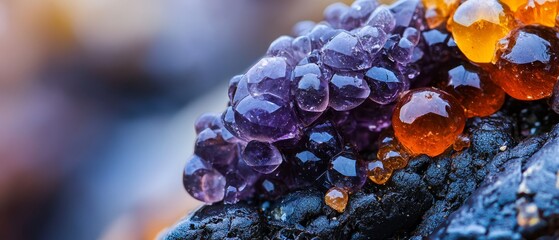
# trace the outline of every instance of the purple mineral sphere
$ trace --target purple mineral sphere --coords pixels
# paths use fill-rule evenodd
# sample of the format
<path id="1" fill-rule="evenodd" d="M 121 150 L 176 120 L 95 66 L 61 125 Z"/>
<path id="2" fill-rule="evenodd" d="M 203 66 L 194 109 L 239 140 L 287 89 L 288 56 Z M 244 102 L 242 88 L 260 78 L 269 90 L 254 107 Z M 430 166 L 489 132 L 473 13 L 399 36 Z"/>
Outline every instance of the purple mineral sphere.
<path id="1" fill-rule="evenodd" d="M 300 133 L 299 125 L 289 104 L 277 97 L 269 95 L 263 95 L 261 96 L 247 96 L 244 100 L 240 101 L 235 109 L 234 120 L 238 129 L 244 136 L 238 136 L 242 139 L 258 140 L 264 142 L 275 142 L 281 140 L 291 139 L 297 137 Z"/>
<path id="2" fill-rule="evenodd" d="M 224 140 L 220 130 L 214 130 L 207 128 L 200 133 L 197 137 L 195 145 L 195 154 L 199 156 L 214 166 L 226 166 L 230 164 L 236 160 L 236 152 L 237 148 L 236 144 L 230 143 Z"/>
<path id="3" fill-rule="evenodd" d="M 368 19 L 370 15 L 373 11 L 378 6 L 378 2 L 375 0 L 356 0 L 351 6 L 340 18 L 340 27 L 346 30 L 351 30 L 360 26 Z"/>
<path id="4" fill-rule="evenodd" d="M 388 37 L 384 31 L 378 27 L 365 26 L 357 32 L 357 35 L 362 44 L 364 49 L 369 53 L 371 58 L 375 57 L 378 52 L 382 49 Z"/>
<path id="5" fill-rule="evenodd" d="M 257 96 L 266 94 L 273 95 L 282 99 L 289 99 L 290 90 L 289 85 L 290 87 L 291 68 L 284 57 L 267 57 L 262 59 L 246 72 L 246 77 L 249 91 L 252 96 Z"/>
<path id="6" fill-rule="evenodd" d="M 324 112 L 310 112 L 304 111 L 298 108 L 296 108 L 296 113 L 297 117 L 302 124 L 302 125 L 306 127 L 313 124 L 314 122 L 322 116 Z"/>
<path id="7" fill-rule="evenodd" d="M 369 98 L 375 102 L 381 104 L 387 104 L 395 101 L 400 93 L 406 90 L 407 84 L 403 81 L 407 81 L 400 75 L 398 71 L 389 70 L 389 69 L 381 67 L 374 67 L 366 71 L 365 78 L 371 87 L 371 93 Z"/>
<path id="8" fill-rule="evenodd" d="M 363 46 L 356 36 L 351 35 L 349 32 L 340 32 L 329 42 L 322 48 L 322 60 L 324 64 L 341 71 L 352 71 L 363 70 L 371 67 L 372 62 Z"/>
<path id="9" fill-rule="evenodd" d="M 333 158 L 330 162 L 326 177 L 330 184 L 338 187 L 346 189 L 351 192 L 357 191 L 364 185 L 366 178 L 366 168 L 365 164 L 362 160 L 358 159 L 356 155 L 353 152 L 345 151 L 338 155 Z"/>
<path id="10" fill-rule="evenodd" d="M 344 74 L 335 74 L 332 78 L 330 82 L 330 99 L 329 106 L 338 111 L 345 111 L 350 110 L 358 106 L 366 100 L 370 93 L 370 89 L 366 82 L 361 74 L 346 73 Z"/>
<path id="11" fill-rule="evenodd" d="M 311 41 L 313 49 L 319 49 L 327 43 L 335 36 L 343 30 L 338 29 L 334 29 L 331 27 L 324 24 L 317 24 L 311 31 L 308 35 Z"/>
<path id="12" fill-rule="evenodd" d="M 292 31 L 293 32 L 295 36 L 303 36 L 309 33 L 316 24 L 315 22 L 306 20 L 308 21 L 301 21 L 295 24 Z"/>
<path id="13" fill-rule="evenodd" d="M 195 122 L 195 130 L 197 134 L 208 128 L 212 129 L 213 130 L 219 129 L 221 126 L 220 118 L 219 115 L 212 113 L 206 113 L 197 118 Z"/>
<path id="14" fill-rule="evenodd" d="M 340 28 L 340 22 L 342 15 L 343 15 L 348 11 L 350 7 L 343 3 L 339 2 L 329 5 L 324 11 L 324 18 L 327 23 L 336 28 Z"/>
<path id="15" fill-rule="evenodd" d="M 394 29 L 396 25 L 396 20 L 394 16 L 390 10 L 385 6 L 379 6 L 379 7 L 375 9 L 366 23 L 368 26 L 377 27 L 384 31 L 386 33 L 391 33 Z"/>
<path id="16" fill-rule="evenodd" d="M 293 94 L 298 107 L 302 110 L 308 112 L 324 112 L 328 106 L 329 91 L 328 86 L 328 80 L 327 74 L 323 74 L 319 66 L 313 63 L 297 66 L 294 71 L 293 78 L 295 84 Z"/>
<path id="17" fill-rule="evenodd" d="M 224 176 L 216 170 L 207 162 L 199 157 L 194 155 L 187 163 L 184 169 L 183 176 L 183 183 L 187 192 L 194 198 L 207 203 L 214 203 L 223 200 L 226 181 Z"/>
<path id="18" fill-rule="evenodd" d="M 292 44 L 293 38 L 289 36 L 281 36 L 272 42 L 269 47 L 267 51 L 266 55 L 276 57 L 283 57 L 290 60 L 293 56 L 293 51 Z"/>
<path id="19" fill-rule="evenodd" d="M 234 204 L 238 202 L 243 199 L 245 199 L 251 196 L 253 192 L 252 186 L 246 179 L 246 177 L 236 172 L 231 172 L 226 175 L 226 182 L 224 199 L 224 203 L 229 204 Z"/>
<path id="20" fill-rule="evenodd" d="M 268 174 L 274 172 L 280 165 L 283 161 L 282 155 L 276 147 L 269 143 L 260 142 L 256 141 L 250 141 L 246 146 L 242 154 L 242 158 L 248 166 L 250 166 L 256 171 L 261 173 Z"/>
<path id="21" fill-rule="evenodd" d="M 390 53 L 389 57 L 395 61 L 401 64 L 405 64 L 409 63 L 412 59 L 414 53 L 415 45 L 409 40 L 405 38 L 401 38 L 396 45 L 394 45 L 390 52 Z"/>
<path id="22" fill-rule="evenodd" d="M 298 62 L 310 54 L 312 50 L 312 44 L 310 38 L 307 36 L 302 36 L 295 38 L 292 43 L 293 53 L 294 57 L 294 61 Z"/>

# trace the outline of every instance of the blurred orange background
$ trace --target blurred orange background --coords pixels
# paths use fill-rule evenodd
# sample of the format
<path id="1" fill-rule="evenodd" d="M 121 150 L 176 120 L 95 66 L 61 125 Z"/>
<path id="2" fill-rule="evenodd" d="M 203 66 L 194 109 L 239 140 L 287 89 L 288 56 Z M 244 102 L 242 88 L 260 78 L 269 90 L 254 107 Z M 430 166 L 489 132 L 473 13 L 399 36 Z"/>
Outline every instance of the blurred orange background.
<path id="1" fill-rule="evenodd" d="M 192 150 L 194 136 L 193 122 L 201 113 L 222 111 L 225 107 L 228 78 L 243 72 L 264 53 L 269 43 L 278 36 L 291 33 L 292 25 L 301 20 L 320 20 L 325 6 L 334 0 L 75 0 L 2 0 L 0 4 L 0 100 L 0 239 L 154 239 L 161 230 L 172 224 L 200 204 L 188 196 L 182 187 L 182 167 Z"/>

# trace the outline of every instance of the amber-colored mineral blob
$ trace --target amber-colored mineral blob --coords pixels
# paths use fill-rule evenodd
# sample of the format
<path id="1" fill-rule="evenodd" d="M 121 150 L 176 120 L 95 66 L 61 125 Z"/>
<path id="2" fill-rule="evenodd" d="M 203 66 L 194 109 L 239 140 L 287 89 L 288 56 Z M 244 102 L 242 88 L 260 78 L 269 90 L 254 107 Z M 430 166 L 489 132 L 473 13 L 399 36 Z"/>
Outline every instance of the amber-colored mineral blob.
<path id="1" fill-rule="evenodd" d="M 344 211 L 347 205 L 349 197 L 347 191 L 341 188 L 336 187 L 332 187 L 334 188 L 329 189 L 326 194 L 325 197 L 325 203 L 333 209 L 341 213 L 342 212 Z"/>
<path id="2" fill-rule="evenodd" d="M 515 13 L 515 17 L 519 20 L 526 24 L 539 24 L 550 27 L 555 27 L 556 17 L 558 12 L 559 6 L 559 0 L 529 0 L 527 1 L 522 1 L 526 4 L 519 6 Z"/>
<path id="3" fill-rule="evenodd" d="M 496 43 L 508 34 L 513 27 L 515 22 L 509 9 L 496 0 L 468 0 L 460 5 L 456 10 L 449 22 L 455 42 L 464 55 L 471 61 L 479 63 L 488 63 L 493 60 L 496 50 Z"/>
<path id="4" fill-rule="evenodd" d="M 521 100 L 535 100 L 549 97 L 552 93 L 553 87 L 559 76 L 559 39 L 556 31 L 552 28 L 534 25 L 529 25 L 517 29 L 501 42 L 502 47 L 497 53 L 498 60 L 495 65 L 495 69 L 491 71 L 491 76 L 494 82 L 498 84 L 502 89 L 512 97 Z"/>
<path id="5" fill-rule="evenodd" d="M 414 155 L 425 154 L 432 157 L 436 156 L 442 153 L 450 146 L 454 143 L 458 135 L 461 134 L 465 126 L 466 118 L 462 107 L 456 98 L 443 91 L 432 88 L 419 88 L 407 92 L 398 102 L 393 113 L 392 122 L 396 138 Z"/>
<path id="6" fill-rule="evenodd" d="M 406 149 L 395 139 L 393 131 L 384 131 L 379 138 L 379 149 L 377 153 L 377 158 L 382 161 L 383 165 L 391 169 L 395 170 L 404 168 L 408 163 L 410 155 Z"/>
<path id="7" fill-rule="evenodd" d="M 514 12 L 515 11 L 521 6 L 525 4 L 528 1 L 526 0 L 501 0 L 501 2 L 507 5 L 510 9 L 510 10 Z"/>
<path id="8" fill-rule="evenodd" d="M 367 163 L 367 173 L 370 180 L 377 184 L 382 185 L 386 183 L 390 178 L 392 175 L 393 171 L 394 170 L 389 167 L 385 165 L 382 161 L 376 160 Z"/>
<path id="9" fill-rule="evenodd" d="M 464 149 L 469 147 L 471 143 L 471 140 L 469 136 L 465 134 L 460 134 L 457 138 L 455 142 L 454 144 L 453 142 L 453 149 L 456 151 L 460 151 Z"/>
<path id="10" fill-rule="evenodd" d="M 492 82 L 489 74 L 481 68 L 467 62 L 461 62 L 456 64 L 442 76 L 441 89 L 455 97 L 459 101 L 466 111 L 466 115 L 468 118 L 477 116 L 482 117 L 490 115 L 498 111 L 504 103 L 505 97 L 504 91 L 498 86 Z"/>
<path id="11" fill-rule="evenodd" d="M 443 23 L 458 6 L 460 2 L 459 0 L 422 0 L 425 7 L 425 16 L 427 23 L 430 28 L 435 28 Z"/>

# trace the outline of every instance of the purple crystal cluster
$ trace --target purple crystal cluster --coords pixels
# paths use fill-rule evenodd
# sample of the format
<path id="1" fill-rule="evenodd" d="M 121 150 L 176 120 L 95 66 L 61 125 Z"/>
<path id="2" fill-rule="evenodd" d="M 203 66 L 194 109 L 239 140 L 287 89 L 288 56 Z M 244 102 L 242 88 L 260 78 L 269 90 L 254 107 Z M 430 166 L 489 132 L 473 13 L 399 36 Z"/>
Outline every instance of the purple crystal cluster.
<path id="1" fill-rule="evenodd" d="M 429 65 L 432 47 L 437 45 L 435 38 L 442 37 L 431 32 L 430 43 L 423 39 L 426 26 L 422 19 L 423 9 L 420 0 L 402 0 L 390 5 L 382 5 L 374 0 L 357 0 L 350 6 L 340 3 L 333 4 L 324 11 L 324 21 L 317 23 L 306 21 L 297 24 L 294 29 L 295 37 L 283 36 L 272 42 L 265 56 L 244 74 L 232 78 L 229 87 L 229 102 L 226 111 L 220 115 L 207 114 L 200 117 L 196 124 L 197 138 L 194 155 L 186 164 L 183 181 L 186 189 L 194 198 L 209 203 L 221 201 L 232 203 L 256 196 L 268 199 L 274 198 L 290 190 L 307 186 L 312 184 L 327 188 L 334 186 L 342 187 L 351 191 L 360 189 L 365 184 L 367 163 L 362 156 L 367 152 L 375 151 L 375 141 L 382 130 L 390 126 L 390 118 L 394 104 L 400 93 L 409 89 L 411 85 L 422 85 L 423 72 L 419 71 L 419 65 Z M 446 44 L 448 37 L 440 41 Z"/>

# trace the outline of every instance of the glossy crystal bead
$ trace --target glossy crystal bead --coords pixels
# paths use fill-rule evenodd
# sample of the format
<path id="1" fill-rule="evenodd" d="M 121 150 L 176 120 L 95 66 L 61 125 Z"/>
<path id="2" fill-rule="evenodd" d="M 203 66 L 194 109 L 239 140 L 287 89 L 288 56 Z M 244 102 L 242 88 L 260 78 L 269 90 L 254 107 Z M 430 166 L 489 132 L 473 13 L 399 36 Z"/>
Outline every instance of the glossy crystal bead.
<path id="1" fill-rule="evenodd" d="M 433 88 L 421 88 L 408 91 L 397 104 L 393 114 L 392 120 L 395 136 L 405 148 L 409 150 L 412 155 L 425 154 L 432 157 L 442 153 L 455 142 L 456 138 L 461 134 L 465 126 L 466 119 L 463 109 L 458 101 L 453 97 L 447 93 Z"/>

